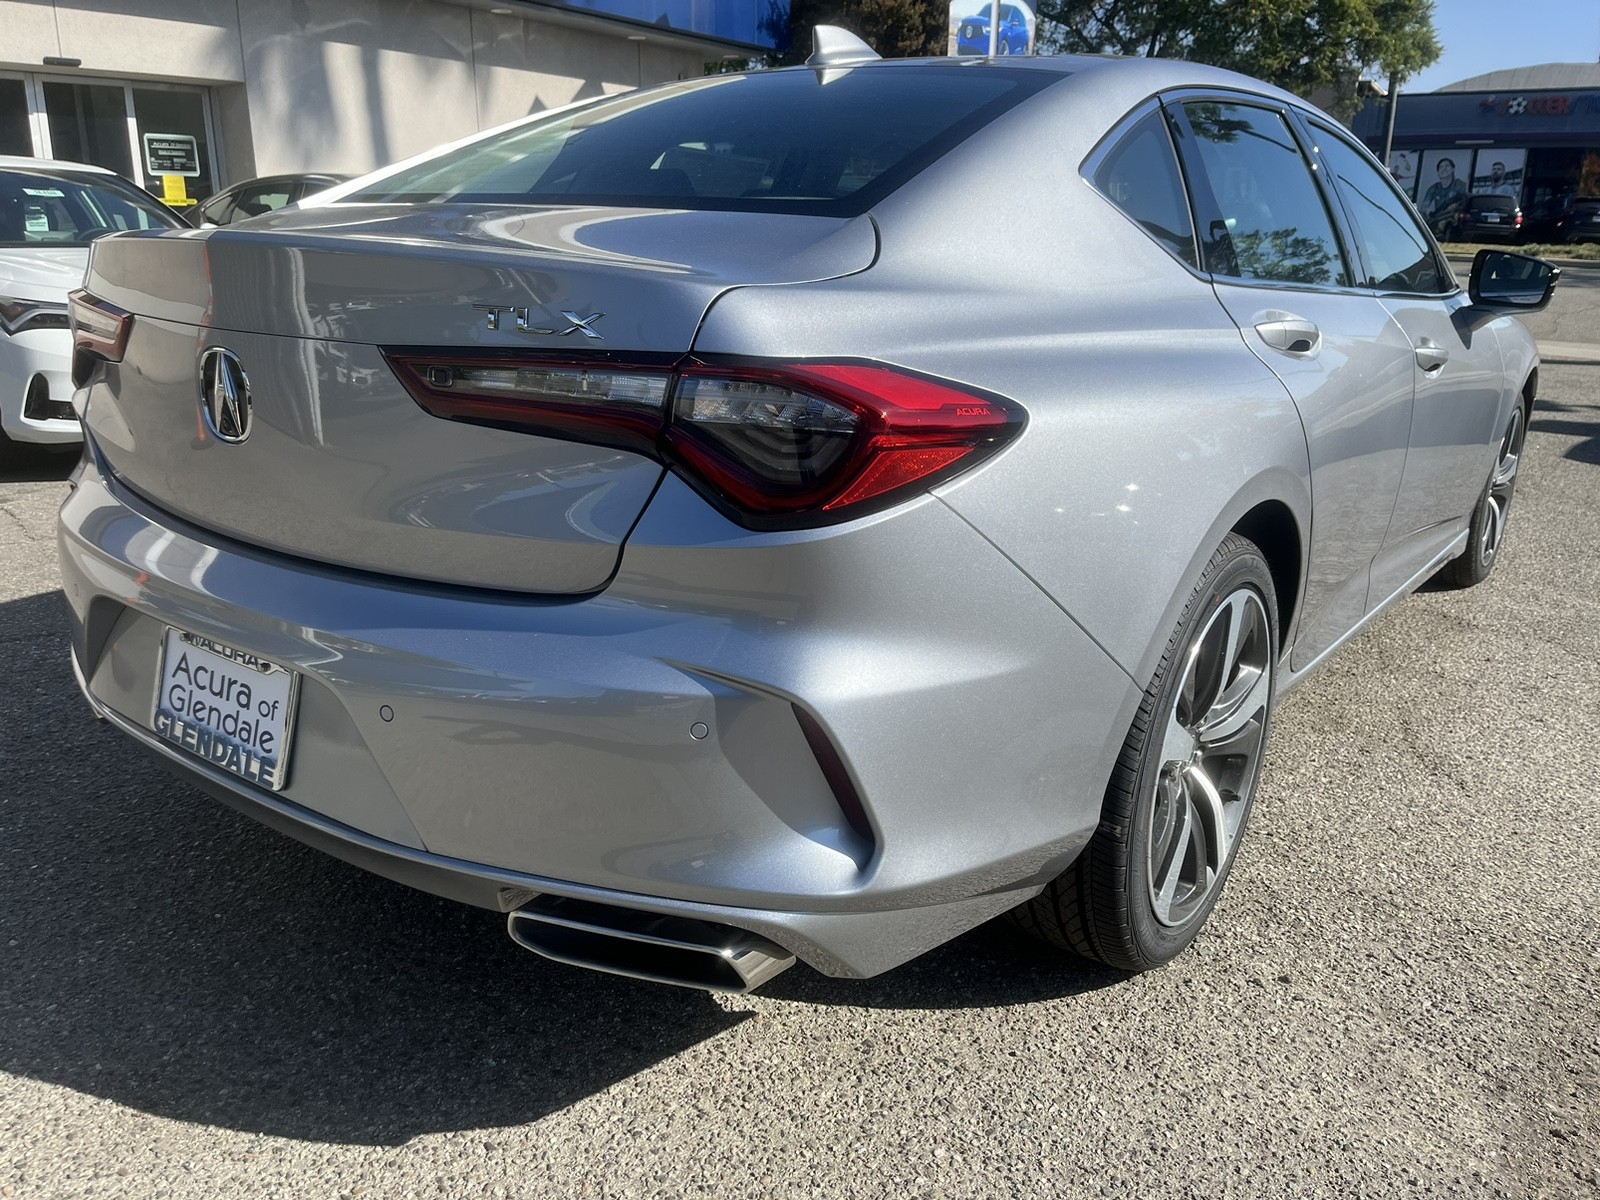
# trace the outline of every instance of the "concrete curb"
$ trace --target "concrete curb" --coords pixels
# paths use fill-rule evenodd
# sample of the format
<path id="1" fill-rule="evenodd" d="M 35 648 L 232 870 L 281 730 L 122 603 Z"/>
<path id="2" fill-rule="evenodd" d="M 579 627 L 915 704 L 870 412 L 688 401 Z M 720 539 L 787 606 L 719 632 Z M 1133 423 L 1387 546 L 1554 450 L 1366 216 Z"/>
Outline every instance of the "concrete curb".
<path id="1" fill-rule="evenodd" d="M 1600 344 L 1542 341 L 1537 344 L 1541 363 L 1559 364 L 1600 365 Z"/>

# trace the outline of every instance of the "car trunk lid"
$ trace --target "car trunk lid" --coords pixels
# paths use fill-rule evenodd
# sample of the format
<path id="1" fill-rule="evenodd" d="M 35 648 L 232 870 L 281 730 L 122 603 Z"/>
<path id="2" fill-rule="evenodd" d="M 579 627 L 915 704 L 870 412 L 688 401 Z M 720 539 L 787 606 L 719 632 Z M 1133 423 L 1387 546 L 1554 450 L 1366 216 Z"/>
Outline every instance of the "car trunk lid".
<path id="1" fill-rule="evenodd" d="M 644 454 L 439 419 L 423 411 L 398 380 L 384 352 L 493 353 L 665 366 L 689 351 L 705 309 L 728 287 L 825 279 L 865 269 L 878 245 L 870 219 L 644 209 L 353 206 L 284 213 L 225 230 L 107 238 L 96 245 L 86 286 L 100 298 L 136 315 L 125 355 L 92 390 L 86 424 L 108 466 L 126 486 L 181 518 L 235 540 L 324 562 L 416 579 L 552 594 L 584 594 L 606 585 L 626 536 L 661 478 L 661 466 Z M 208 350 L 228 350 L 248 383 L 251 423 L 244 440 L 231 444 L 205 416 L 201 364 Z"/>

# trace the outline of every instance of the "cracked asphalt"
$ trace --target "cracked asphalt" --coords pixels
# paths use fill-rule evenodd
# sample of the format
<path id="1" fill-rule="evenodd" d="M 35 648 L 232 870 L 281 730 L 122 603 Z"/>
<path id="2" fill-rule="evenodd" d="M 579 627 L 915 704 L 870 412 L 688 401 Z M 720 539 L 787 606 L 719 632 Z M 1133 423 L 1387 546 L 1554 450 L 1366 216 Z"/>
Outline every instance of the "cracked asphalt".
<path id="1" fill-rule="evenodd" d="M 1468 593 L 1425 589 L 1379 620 L 1281 707 L 1263 790 L 1231 884 L 1201 941 L 1172 967 L 1133 979 L 1069 961 L 992 924 L 877 980 L 835 982 L 797 967 L 753 997 L 716 997 L 564 969 L 514 948 L 498 918 L 383 882 L 270 833 L 168 777 L 89 718 L 70 676 L 51 528 L 68 467 L 44 457 L 0 473 L 0 1168 L 3 1200 L 81 1197 L 990 1196 L 1597 1197 L 1600 1180 L 1600 367 L 1548 366 L 1503 557 L 1489 583 Z"/>

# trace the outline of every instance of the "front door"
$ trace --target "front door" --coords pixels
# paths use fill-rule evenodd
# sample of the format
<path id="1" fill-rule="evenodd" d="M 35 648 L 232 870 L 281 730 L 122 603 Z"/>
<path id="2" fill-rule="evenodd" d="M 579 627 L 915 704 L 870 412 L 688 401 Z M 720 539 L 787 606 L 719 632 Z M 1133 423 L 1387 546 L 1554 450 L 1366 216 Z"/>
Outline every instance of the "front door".
<path id="1" fill-rule="evenodd" d="M 1383 172 L 1333 127 L 1311 119 L 1306 125 L 1319 155 L 1330 172 L 1349 221 L 1364 282 L 1392 316 L 1412 354 L 1415 395 L 1403 478 L 1383 546 L 1373 565 L 1369 607 L 1380 605 L 1436 562 L 1463 529 L 1487 481 L 1501 430 L 1497 428 L 1503 399 L 1501 354 L 1496 336 L 1486 322 L 1471 320 L 1467 302 L 1416 215 Z"/>

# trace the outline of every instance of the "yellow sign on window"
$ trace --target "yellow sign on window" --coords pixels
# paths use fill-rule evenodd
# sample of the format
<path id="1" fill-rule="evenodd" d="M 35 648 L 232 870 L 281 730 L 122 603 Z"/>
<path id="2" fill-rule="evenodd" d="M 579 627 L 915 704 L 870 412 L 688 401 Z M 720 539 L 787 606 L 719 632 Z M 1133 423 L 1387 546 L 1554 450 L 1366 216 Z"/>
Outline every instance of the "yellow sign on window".
<path id="1" fill-rule="evenodd" d="M 169 207 L 179 208 L 193 205 L 199 202 L 188 196 L 185 176 L 168 174 L 162 176 L 163 191 L 162 200 Z"/>

